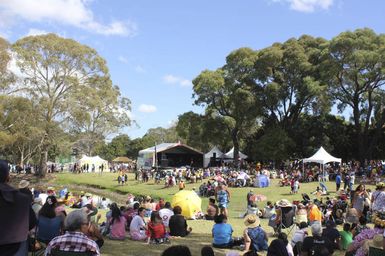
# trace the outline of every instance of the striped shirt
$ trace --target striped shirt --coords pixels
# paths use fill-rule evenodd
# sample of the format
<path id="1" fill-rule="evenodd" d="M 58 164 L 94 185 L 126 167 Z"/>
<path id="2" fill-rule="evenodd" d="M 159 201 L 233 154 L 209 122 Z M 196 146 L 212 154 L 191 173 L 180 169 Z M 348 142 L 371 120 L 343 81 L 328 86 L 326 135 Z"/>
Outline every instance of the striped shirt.
<path id="1" fill-rule="evenodd" d="M 67 231 L 64 235 L 56 237 L 49 243 L 47 247 L 45 252 L 45 256 L 51 256 L 51 250 L 69 251 L 74 252 L 92 252 L 94 256 L 99 256 L 100 254 L 99 248 L 97 244 L 93 240 L 89 239 L 86 235 L 81 232 L 69 232 Z"/>

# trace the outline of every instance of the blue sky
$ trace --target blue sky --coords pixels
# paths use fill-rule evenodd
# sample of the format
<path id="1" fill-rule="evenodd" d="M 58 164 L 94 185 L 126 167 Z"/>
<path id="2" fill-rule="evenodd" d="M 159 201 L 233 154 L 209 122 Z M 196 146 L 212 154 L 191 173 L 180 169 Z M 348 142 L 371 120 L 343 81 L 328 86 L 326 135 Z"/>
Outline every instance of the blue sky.
<path id="1" fill-rule="evenodd" d="M 366 27 L 372 28 L 378 33 L 385 33 L 385 1 L 381 0 L 364 1 L 360 0 L 241 0 L 237 1 L 223 0 L 151 0 L 130 1 L 124 0 L 0 0 L 0 35 L 12 42 L 24 36 L 53 32 L 65 37 L 71 38 L 95 48 L 107 61 L 114 84 L 119 85 L 123 95 L 132 100 L 132 117 L 140 127 L 131 127 L 123 131 L 133 138 L 143 136 L 148 129 L 160 126 L 168 127 L 177 120 L 177 116 L 188 111 L 203 112 L 200 108 L 193 105 L 191 81 L 204 69 L 215 69 L 223 65 L 226 57 L 231 51 L 241 47 L 249 47 L 259 49 L 266 47 L 277 41 L 282 42 L 292 37 L 308 34 L 329 39 L 343 31 Z"/>

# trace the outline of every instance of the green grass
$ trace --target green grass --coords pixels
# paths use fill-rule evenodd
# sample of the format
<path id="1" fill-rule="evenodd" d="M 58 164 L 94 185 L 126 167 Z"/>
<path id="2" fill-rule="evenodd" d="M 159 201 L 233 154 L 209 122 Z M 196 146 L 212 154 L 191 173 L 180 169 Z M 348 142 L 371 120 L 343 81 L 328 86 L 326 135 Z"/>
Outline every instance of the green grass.
<path id="1" fill-rule="evenodd" d="M 166 188 L 162 185 L 154 184 L 152 180 L 148 183 L 141 183 L 134 180 L 133 174 L 129 175 L 128 185 L 119 186 L 116 179 L 118 174 L 105 173 L 101 176 L 93 173 L 81 174 L 75 174 L 66 173 L 62 174 L 58 174 L 55 179 L 48 183 L 59 187 L 68 186 L 73 189 L 80 189 L 85 190 L 89 186 L 92 193 L 98 193 L 104 196 L 108 196 L 122 204 L 130 193 L 137 195 L 150 195 L 156 198 L 164 198 L 171 201 L 172 196 L 178 191 L 178 187 Z M 229 214 L 230 216 L 228 221 L 232 226 L 234 230 L 234 236 L 241 236 L 244 229 L 243 220 L 240 216 L 244 213 L 246 206 L 246 193 L 252 189 L 255 193 L 266 195 L 267 199 L 274 202 L 284 198 L 290 201 L 297 200 L 302 200 L 301 193 L 308 193 L 312 199 L 311 191 L 312 193 L 318 184 L 314 182 L 301 184 L 299 194 L 291 195 L 289 187 L 278 187 L 278 180 L 272 180 L 272 185 L 268 188 L 229 188 L 231 194 L 231 198 L 229 206 Z M 143 243 L 128 240 L 120 242 L 106 239 L 105 244 L 102 249 L 103 255 L 160 255 L 163 250 L 170 245 L 147 245 Z M 190 237 L 173 239 L 171 245 L 182 244 L 188 245 L 194 255 L 200 255 L 200 249 L 205 245 L 210 245 L 211 241 L 211 230 L 214 222 L 202 220 L 192 220 L 187 223 L 194 229 Z M 270 234 L 272 230 L 267 224 L 267 220 L 261 219 L 261 226 Z M 331 192 L 332 197 L 334 194 L 335 186 L 334 182 L 326 182 L 326 185 Z M 186 189 L 199 188 L 200 183 L 194 184 L 186 184 Z M 208 203 L 207 197 L 202 199 L 202 210 L 205 211 Z M 216 255 L 225 255 L 226 250 L 216 250 Z M 258 206 L 263 207 L 266 202 L 259 202 Z M 333 255 L 343 255 L 343 252 L 338 252 Z"/>

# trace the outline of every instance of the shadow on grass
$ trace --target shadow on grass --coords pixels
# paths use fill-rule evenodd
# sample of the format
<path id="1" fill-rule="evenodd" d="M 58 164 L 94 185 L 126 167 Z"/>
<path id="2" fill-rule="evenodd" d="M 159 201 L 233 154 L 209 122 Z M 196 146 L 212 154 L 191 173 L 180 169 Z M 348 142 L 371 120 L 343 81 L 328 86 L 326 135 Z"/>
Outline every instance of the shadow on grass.
<path id="1" fill-rule="evenodd" d="M 211 246 L 211 236 L 207 234 L 203 234 L 191 233 L 189 236 L 185 237 L 172 238 L 170 244 L 163 244 L 157 245 L 151 244 L 149 245 L 143 242 L 131 241 L 133 240 L 117 241 L 107 240 L 104 246 L 101 251 L 102 255 L 110 256 L 115 255 L 150 256 L 156 256 L 161 255 L 164 250 L 169 247 L 175 245 L 183 245 L 188 246 L 192 254 L 197 256 L 201 255 L 201 248 L 205 246 Z M 223 256 L 230 250 L 226 249 L 214 249 L 215 255 L 219 256 Z"/>

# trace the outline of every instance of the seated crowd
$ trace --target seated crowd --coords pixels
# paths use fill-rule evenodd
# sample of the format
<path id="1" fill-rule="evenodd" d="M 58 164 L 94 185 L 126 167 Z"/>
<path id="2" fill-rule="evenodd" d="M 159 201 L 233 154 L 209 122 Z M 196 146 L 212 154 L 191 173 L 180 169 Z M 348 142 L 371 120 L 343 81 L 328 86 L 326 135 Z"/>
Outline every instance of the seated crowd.
<path id="1" fill-rule="evenodd" d="M 182 213 L 181 206 L 173 206 L 161 198 L 157 201 L 149 196 L 139 198 L 129 195 L 125 205 L 119 206 L 115 203 L 108 204 L 104 198 L 97 206 L 91 194 L 82 192 L 76 197 L 67 191 L 61 192 L 57 195 L 54 189 L 50 187 L 44 190 L 30 190 L 28 181 L 22 180 L 17 190 L 8 184 L 9 178 L 8 166 L 4 161 L 0 161 L 0 255 L 26 255 L 27 250 L 43 251 L 45 255 L 58 255 L 62 251 L 84 252 L 88 255 L 99 255 L 106 238 L 113 240 L 122 240 L 129 239 L 150 244 L 158 244 L 169 243 L 173 237 L 187 237 L 192 231 Z M 312 200 L 304 193 L 302 202 L 292 202 L 282 199 L 275 203 L 268 201 L 265 207 L 259 209 L 252 190 L 247 194 L 247 208 L 243 218 L 244 227 L 241 237 L 233 237 L 233 228 L 228 221 L 228 205 L 230 197 L 225 181 L 218 177 L 215 181 L 214 197 L 210 197 L 206 215 L 201 214 L 206 220 L 214 221 L 211 231 L 212 238 L 211 247 L 202 247 L 201 255 L 214 255 L 213 248 L 224 249 L 238 248 L 238 251 L 230 251 L 226 255 L 257 255 L 264 250 L 268 256 L 321 255 L 332 255 L 337 250 L 341 250 L 347 255 L 368 255 L 371 248 L 380 240 L 384 243 L 385 203 L 385 184 L 378 183 L 374 192 L 369 191 L 361 184 L 353 191 L 339 190 L 336 198 L 326 197 L 326 200 Z M 161 254 L 165 256 L 180 255 L 192 255 L 187 246 L 170 246 Z M 261 227 L 260 218 L 267 219 L 277 238 L 268 243 L 268 235 L 265 229 Z M 104 222 L 100 223 L 101 216 L 97 209 L 107 209 Z M 282 230 L 296 227 L 289 239 Z M 372 221 L 375 228 L 368 228 L 367 221 Z M 343 224 L 341 232 L 335 227 Z"/>

